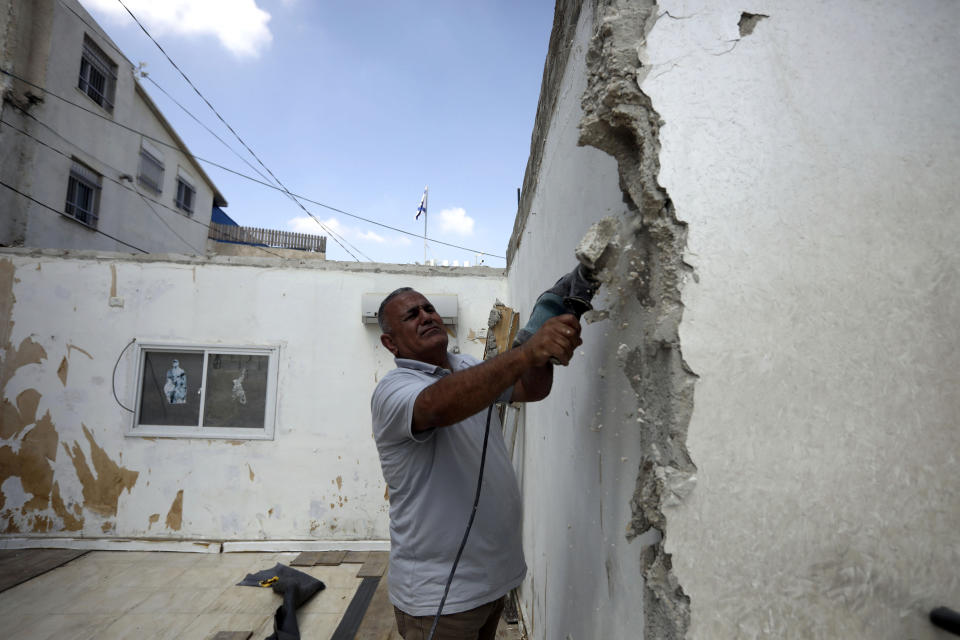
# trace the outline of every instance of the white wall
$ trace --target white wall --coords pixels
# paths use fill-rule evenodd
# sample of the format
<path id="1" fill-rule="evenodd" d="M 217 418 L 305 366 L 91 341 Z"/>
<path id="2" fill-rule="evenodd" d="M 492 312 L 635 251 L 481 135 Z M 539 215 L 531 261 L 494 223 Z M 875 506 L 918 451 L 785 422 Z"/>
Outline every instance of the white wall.
<path id="1" fill-rule="evenodd" d="M 650 34 L 643 58 L 650 69 L 642 84 L 663 119 L 660 179 L 690 229 L 686 257 L 697 277 L 684 285 L 681 342 L 687 360 L 699 377 L 687 444 L 698 469 L 698 486 L 687 501 L 668 511 L 668 544 L 680 583 L 692 599 L 691 638 L 941 638 L 924 619 L 933 606 L 960 608 L 960 481 L 956 473 L 960 408 L 960 269 L 957 177 L 960 173 L 960 6 L 950 1 L 806 3 L 663 2 L 658 10 L 684 19 L 660 19 Z M 736 25 L 743 9 L 769 15 L 742 39 Z"/>
<path id="2" fill-rule="evenodd" d="M 533 638 L 946 638 L 925 620 L 938 604 L 960 608 L 960 481 L 956 475 L 960 406 L 960 272 L 957 176 L 960 172 L 960 8 L 955 2 L 803 3 L 666 2 L 644 8 L 644 3 L 600 0 L 584 5 L 571 47 L 552 47 L 541 101 L 552 90 L 559 101 L 534 134 L 534 158 L 541 132 L 547 135 L 514 239 L 517 247 L 508 271 L 511 303 L 526 317 L 534 297 L 574 264 L 572 250 L 590 222 L 610 213 L 620 223 L 620 258 L 600 293 L 611 318 L 585 328 L 583 351 L 568 369 L 560 370 L 552 397 L 527 409 L 521 466 L 526 512 L 524 540 L 531 570 L 521 596 Z M 657 367 L 657 344 L 697 374 L 695 385 Z M 767 15 L 741 36 L 742 12 Z M 567 58 L 562 80 L 549 72 Z M 576 146 L 578 138 L 608 151 Z"/>
<path id="3" fill-rule="evenodd" d="M 77 257 L 6 249 L 0 256 L 0 312 L 12 299 L 10 332 L 2 369 L 3 397 L 15 406 L 19 395 L 31 389 L 40 394 L 37 419 L 0 442 L 3 475 L 0 526 L 9 534 L 233 540 L 387 540 L 388 503 L 370 428 L 369 399 L 378 378 L 394 367 L 392 357 L 380 344 L 377 326 L 361 324 L 361 295 L 411 285 L 426 293 L 458 293 L 461 313 L 455 345 L 480 358 L 483 339 L 467 340 L 470 330 L 480 335 L 495 299 L 506 297 L 502 271 L 485 268 L 450 269 L 308 261 L 303 264 L 273 259 L 233 258 L 197 259 L 127 258 L 114 254 L 82 254 Z M 111 391 L 111 372 L 125 345 L 134 337 L 190 344 L 280 345 L 276 439 L 272 441 L 146 439 L 123 436 L 131 415 L 117 405 Z M 136 383 L 132 348 L 119 361 L 116 377 L 118 397 L 129 406 L 134 400 Z M 79 531 L 71 531 L 51 496 L 58 491 L 69 515 L 84 521 Z M 181 528 L 167 526 L 167 517 L 179 491 L 183 491 Z M 93 474 L 84 481 L 66 449 L 81 452 Z M 27 357 L 31 340 L 43 349 L 43 359 Z M 8 412 L 4 431 L 11 429 L 16 414 Z M 110 297 L 122 298 L 123 307 L 110 306 Z M 48 411 L 53 429 L 41 422 Z M 40 488 L 40 498 L 23 487 Z M 138 473 L 129 489 L 130 473 Z"/>
<path id="4" fill-rule="evenodd" d="M 59 212 L 64 210 L 72 156 L 103 176 L 97 229 L 148 252 L 204 253 L 213 200 L 213 186 L 200 173 L 136 88 L 132 64 L 114 49 L 111 42 L 99 28 L 91 29 L 58 1 L 46 0 L 52 13 L 51 32 L 34 34 L 34 41 L 24 35 L 30 25 L 19 25 L 24 47 L 30 47 L 33 56 L 45 59 L 44 74 L 32 81 L 93 113 L 89 113 L 49 95 L 28 110 L 42 125 L 23 115 L 9 105 L 4 105 L 3 118 L 56 151 L 42 146 L 9 127 L 0 129 L 0 140 L 5 150 L 0 159 L 0 174 L 4 181 Z M 10 223 L 0 225 L 0 241 L 15 245 L 130 252 L 135 251 L 69 218 L 55 213 L 3 188 L 1 204 L 9 213 L 9 220 L 26 218 L 25 228 L 11 230 Z M 94 39 L 106 55 L 118 66 L 114 109 L 110 113 L 77 88 L 84 33 Z M 139 131 L 174 147 L 163 147 L 165 168 L 163 193 L 158 194 L 137 183 L 141 137 Z M 192 175 L 197 191 L 193 214 L 189 218 L 175 206 L 177 165 L 182 165 Z M 75 0 L 65 1 L 93 27 L 97 24 Z M 40 90 L 23 85 L 22 90 L 41 95 Z M 151 199 L 149 207 L 139 194 Z M 132 176 L 133 180 L 121 180 L 122 175 Z M 23 68 L 12 72 L 25 75 Z"/>
<path id="5" fill-rule="evenodd" d="M 583 345 L 568 368 L 557 368 L 552 393 L 546 400 L 525 407 L 525 425 L 521 427 L 518 465 L 524 499 L 524 546 L 529 572 L 520 594 L 523 612 L 530 638 L 634 638 L 642 636 L 644 614 L 640 560 L 644 542 L 629 543 L 624 535 L 631 518 L 630 500 L 635 488 L 641 448 L 635 397 L 620 369 L 616 351 L 623 341 L 633 342 L 634 329 L 611 319 L 583 326 Z M 559 98 L 549 123 L 544 151 L 525 225 L 519 230 L 520 244 L 508 272 L 511 306 L 520 312 L 522 327 L 538 295 L 577 264 L 573 251 L 591 224 L 608 215 L 623 217 L 627 210 L 618 186 L 616 160 L 594 148 L 577 146 L 581 116 L 580 99 L 586 87 L 585 54 L 594 25 L 592 9 L 584 8 L 574 34 L 569 61 L 557 92 Z M 593 306 L 606 309 L 613 301 L 602 288 Z"/>

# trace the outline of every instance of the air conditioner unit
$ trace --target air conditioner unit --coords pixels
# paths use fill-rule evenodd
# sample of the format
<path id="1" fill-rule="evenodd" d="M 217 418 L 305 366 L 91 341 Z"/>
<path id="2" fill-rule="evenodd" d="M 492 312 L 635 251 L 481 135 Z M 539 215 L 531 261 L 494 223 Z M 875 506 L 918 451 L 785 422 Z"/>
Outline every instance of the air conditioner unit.
<path id="1" fill-rule="evenodd" d="M 456 326 L 458 319 L 458 298 L 457 294 L 424 293 L 425 296 L 435 307 L 445 325 Z M 375 324 L 379 321 L 377 315 L 380 303 L 389 293 L 364 293 L 362 297 L 362 323 L 367 324 Z"/>

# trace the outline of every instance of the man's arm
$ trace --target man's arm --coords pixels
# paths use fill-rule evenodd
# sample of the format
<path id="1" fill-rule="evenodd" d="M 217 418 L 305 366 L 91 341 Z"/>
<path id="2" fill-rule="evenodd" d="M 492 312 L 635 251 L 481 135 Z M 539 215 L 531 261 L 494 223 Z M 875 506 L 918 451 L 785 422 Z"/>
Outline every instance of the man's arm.
<path id="1" fill-rule="evenodd" d="M 532 401 L 546 397 L 552 384 L 551 358 L 555 358 L 565 365 L 571 360 L 575 348 L 581 344 L 579 322 L 572 314 L 549 319 L 522 347 L 508 351 L 480 364 L 442 378 L 422 391 L 415 401 L 412 428 L 416 431 L 452 425 L 480 411 L 494 402 L 504 390 L 516 384 L 512 401 Z"/>
<path id="2" fill-rule="evenodd" d="M 530 368 L 517 380 L 509 402 L 535 402 L 546 398 L 549 394 L 552 387 L 553 375 L 553 365 L 549 363 L 541 367 Z"/>

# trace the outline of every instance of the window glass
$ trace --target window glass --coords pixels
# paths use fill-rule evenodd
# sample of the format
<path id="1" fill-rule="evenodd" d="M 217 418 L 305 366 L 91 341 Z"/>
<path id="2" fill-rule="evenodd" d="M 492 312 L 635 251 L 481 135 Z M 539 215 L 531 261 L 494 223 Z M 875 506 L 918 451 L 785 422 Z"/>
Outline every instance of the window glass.
<path id="1" fill-rule="evenodd" d="M 211 352 L 209 356 L 206 375 L 204 416 L 203 425 L 209 427 L 263 428 L 266 408 L 267 386 L 269 363 L 269 355 L 223 354 Z"/>
<path id="2" fill-rule="evenodd" d="M 92 39 L 85 35 L 82 52 L 78 87 L 94 101 L 108 111 L 112 112 L 117 72 L 117 67 L 113 62 L 96 44 Z"/>
<path id="3" fill-rule="evenodd" d="M 199 426 L 199 422 L 204 355 L 202 351 L 145 351 L 143 366 L 139 424 L 154 425 Z"/>
<path id="4" fill-rule="evenodd" d="M 100 175 L 75 160 L 68 176 L 67 198 L 64 209 L 65 213 L 83 223 L 93 227 L 97 226 L 99 202 L 100 182 Z"/>
<path id="5" fill-rule="evenodd" d="M 164 169 L 162 161 L 145 148 L 141 148 L 140 163 L 140 172 L 138 178 L 140 183 L 158 193 L 162 191 Z"/>
<path id="6" fill-rule="evenodd" d="M 178 177 L 177 186 L 177 190 L 176 205 L 180 208 L 188 212 L 193 212 L 194 189 L 182 179 Z"/>

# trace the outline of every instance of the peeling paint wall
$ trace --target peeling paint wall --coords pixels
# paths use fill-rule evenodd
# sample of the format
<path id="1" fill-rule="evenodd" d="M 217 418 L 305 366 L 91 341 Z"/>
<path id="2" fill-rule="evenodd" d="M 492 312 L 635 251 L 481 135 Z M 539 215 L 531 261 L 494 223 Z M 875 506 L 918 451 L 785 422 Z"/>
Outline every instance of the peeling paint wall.
<path id="1" fill-rule="evenodd" d="M 507 296 L 503 271 L 486 268 L 434 268 L 226 257 L 170 260 L 158 257 L 0 249 L 0 533 L 13 535 L 235 540 L 387 540 L 388 501 L 370 428 L 369 399 L 377 380 L 394 366 L 392 356 L 380 345 L 378 329 L 361 321 L 361 295 L 411 285 L 426 293 L 458 294 L 460 319 L 450 343 L 479 358 L 484 354 L 484 340 L 467 336 L 485 335 L 491 305 Z M 276 436 L 273 441 L 209 440 L 125 437 L 131 416 L 114 401 L 111 380 L 115 362 L 117 395 L 128 406 L 133 405 L 136 387 L 134 349 L 122 352 L 132 338 L 189 344 L 280 345 Z"/>
<path id="2" fill-rule="evenodd" d="M 960 323 L 960 224 L 956 178 L 960 173 L 960 5 L 948 2 L 897 3 L 649 2 L 559 2 L 520 208 L 510 248 L 508 304 L 525 320 L 537 295 L 575 265 L 573 250 L 591 223 L 609 215 L 619 228 L 617 255 L 596 303 L 605 318 L 585 327 L 579 358 L 557 373 L 553 396 L 525 409 L 517 461 L 525 498 L 524 542 L 530 569 L 520 602 L 532 638 L 941 638 L 925 618 L 935 605 L 960 606 L 960 481 L 955 473 L 960 442 Z"/>

